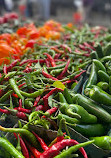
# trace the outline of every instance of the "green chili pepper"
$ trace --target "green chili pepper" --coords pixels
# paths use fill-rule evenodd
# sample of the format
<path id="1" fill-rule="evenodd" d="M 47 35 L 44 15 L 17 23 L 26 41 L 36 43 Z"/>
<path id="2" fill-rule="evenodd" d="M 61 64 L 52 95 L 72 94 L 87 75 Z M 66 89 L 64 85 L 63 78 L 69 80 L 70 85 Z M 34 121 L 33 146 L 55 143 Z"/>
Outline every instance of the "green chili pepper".
<path id="1" fill-rule="evenodd" d="M 77 84 L 77 82 L 75 82 L 71 85 L 71 89 L 74 89 Z"/>
<path id="2" fill-rule="evenodd" d="M 6 151 L 10 153 L 10 155 L 14 157 L 15 158 L 26 158 L 13 146 L 7 139 L 3 138 L 0 137 L 0 146 L 4 148 Z"/>
<path id="3" fill-rule="evenodd" d="M 31 98 L 26 98 L 28 99 L 25 99 L 24 103 L 25 107 L 29 109 L 33 107 L 33 104 L 31 100 L 29 99 Z"/>
<path id="4" fill-rule="evenodd" d="M 111 95 L 111 75 L 109 78 L 109 92 Z"/>
<path id="5" fill-rule="evenodd" d="M 64 96 L 61 92 L 58 92 L 60 102 L 63 103 L 67 103 L 67 102 Z"/>
<path id="6" fill-rule="evenodd" d="M 93 59 L 93 61 L 97 69 L 97 70 L 101 70 L 105 72 L 106 72 L 106 70 L 105 66 L 101 63 L 102 62 L 96 59 Z"/>
<path id="7" fill-rule="evenodd" d="M 60 121 L 63 117 L 66 121 L 67 122 L 73 124 L 77 123 L 77 124 L 81 122 L 78 120 L 78 119 L 70 117 L 70 116 L 63 114 L 58 114 L 57 119 Z"/>
<path id="8" fill-rule="evenodd" d="M 12 78 L 8 80 L 10 81 L 9 82 L 11 86 L 14 91 L 18 96 L 20 99 L 24 100 L 24 97 L 22 96 L 18 87 L 16 84 L 15 80 Z"/>
<path id="9" fill-rule="evenodd" d="M 100 88 L 96 86 L 94 86 L 90 91 L 89 95 L 90 97 L 90 98 L 99 103 L 102 104 L 109 106 L 111 106 L 111 95 L 110 95 L 106 92 L 104 91 Z"/>
<path id="10" fill-rule="evenodd" d="M 32 77 L 34 75 L 39 75 L 41 73 L 41 69 L 37 69 L 36 71 L 32 72 L 31 73 Z"/>
<path id="11" fill-rule="evenodd" d="M 103 81 L 97 83 L 98 88 L 99 86 L 102 90 L 106 90 L 104 91 L 108 90 L 109 86 L 107 82 L 101 82 Z"/>
<path id="12" fill-rule="evenodd" d="M 90 137 L 91 140 L 94 140 L 94 144 L 103 149 L 107 150 L 111 150 L 111 137 L 109 136 L 103 136 L 99 137 Z"/>
<path id="13" fill-rule="evenodd" d="M 41 89 L 32 93 L 28 93 L 20 90 L 20 93 L 24 96 L 30 98 L 34 98 L 40 95 L 44 92 L 44 89 Z"/>
<path id="14" fill-rule="evenodd" d="M 80 120 L 80 122 L 85 123 L 96 123 L 97 121 L 97 117 L 93 115 L 88 113 L 82 106 L 75 104 L 70 104 L 68 109 L 67 109 L 66 113 L 69 114 L 72 112 L 73 114 L 73 112 L 78 114 L 82 117 L 78 120 Z"/>
<path id="15" fill-rule="evenodd" d="M 111 60 L 111 56 L 107 56 L 103 57 L 100 61 L 102 62 L 106 62 L 110 60 Z"/>
<path id="16" fill-rule="evenodd" d="M 82 64 L 78 65 L 78 68 L 83 68 L 92 62 L 93 61 L 89 60 L 87 61 Z"/>
<path id="17" fill-rule="evenodd" d="M 9 96 L 13 93 L 13 90 L 11 90 L 9 91 L 0 98 L 0 102 L 3 102 L 7 100 Z"/>
<path id="18" fill-rule="evenodd" d="M 69 104 L 65 103 L 63 103 L 55 101 L 56 103 L 60 105 L 59 109 L 63 114 L 67 114 L 67 110 L 69 106 Z M 78 119 L 82 117 L 76 113 L 72 112 L 68 113 L 69 117 L 70 116 Z"/>
<path id="19" fill-rule="evenodd" d="M 80 124 L 74 124 L 76 125 L 68 123 L 67 124 L 69 125 L 73 128 L 78 132 L 85 136 L 90 137 L 101 136 L 105 134 L 105 127 L 101 124 L 86 124 L 88 125 Z"/>
<path id="20" fill-rule="evenodd" d="M 63 92 L 65 98 L 68 104 L 72 104 L 73 102 L 69 92 L 67 88 L 65 88 Z"/>
<path id="21" fill-rule="evenodd" d="M 98 59 L 98 55 L 96 51 L 93 51 L 90 53 L 91 59 Z"/>
<path id="22" fill-rule="evenodd" d="M 63 64 L 55 67 L 48 67 L 48 70 L 60 69 L 65 67 L 66 63 Z"/>
<path id="23" fill-rule="evenodd" d="M 73 95 L 73 99 L 72 97 L 74 103 L 81 105 L 82 107 L 90 113 L 94 115 L 99 119 L 105 123 L 106 122 L 107 123 L 111 123 L 111 115 L 106 111 L 98 105 L 86 97 L 81 95 L 82 94 L 77 94 Z"/>
<path id="24" fill-rule="evenodd" d="M 8 132 L 15 133 L 19 133 L 27 137 L 34 146 L 37 146 L 38 145 L 38 141 L 37 143 L 35 136 L 29 131 L 25 129 L 21 128 L 5 128 L 1 126 L 0 127 L 0 131 Z"/>
<path id="25" fill-rule="evenodd" d="M 86 88 L 90 88 L 91 86 L 96 84 L 97 82 L 97 78 L 96 67 L 94 63 L 92 63 L 91 72 L 89 77 L 88 82 L 86 86 Z"/>
<path id="26" fill-rule="evenodd" d="M 108 82 L 109 84 L 109 75 L 105 72 L 101 70 L 100 71 L 99 69 L 98 74 L 100 81 Z"/>
<path id="27" fill-rule="evenodd" d="M 63 67 L 62 69 L 55 69 L 50 72 L 50 74 L 54 76 L 59 74 L 63 71 Z"/>
<path id="28" fill-rule="evenodd" d="M 96 51 L 99 58 L 102 58 L 103 56 L 103 51 L 101 46 L 100 43 L 96 43 L 95 46 Z"/>
<path id="29" fill-rule="evenodd" d="M 104 56 L 106 56 L 111 55 L 111 43 L 108 43 L 105 48 L 104 51 Z"/>
<path id="30" fill-rule="evenodd" d="M 65 158 L 70 157 L 73 152 L 75 152 L 80 148 L 93 143 L 95 141 L 93 140 L 91 141 L 89 141 L 75 145 L 69 148 L 63 152 L 62 152 L 58 155 L 53 158 Z"/>

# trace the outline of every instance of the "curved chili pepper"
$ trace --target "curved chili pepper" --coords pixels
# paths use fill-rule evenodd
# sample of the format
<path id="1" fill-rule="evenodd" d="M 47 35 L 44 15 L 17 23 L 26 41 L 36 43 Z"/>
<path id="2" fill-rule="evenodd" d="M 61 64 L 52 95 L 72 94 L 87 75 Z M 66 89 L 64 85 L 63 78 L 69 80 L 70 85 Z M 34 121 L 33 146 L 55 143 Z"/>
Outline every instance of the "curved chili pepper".
<path id="1" fill-rule="evenodd" d="M 89 141 L 82 143 L 76 145 L 71 147 L 60 154 L 54 157 L 57 158 L 66 158 L 64 157 L 69 156 L 74 152 L 76 152 L 79 148 L 79 151 L 82 147 L 82 150 L 84 146 L 91 144 L 95 141 L 94 140 L 90 141 Z M 83 158 L 88 158 L 86 153 L 85 150 L 82 152 L 82 155 L 85 157 Z"/>
<path id="2" fill-rule="evenodd" d="M 48 57 L 48 59 L 50 62 L 53 68 L 54 67 L 56 66 L 54 59 L 51 57 L 51 55 L 47 53 L 42 53 Z"/>
<path id="3" fill-rule="evenodd" d="M 99 119 L 104 122 L 109 123 L 111 122 L 111 116 L 108 112 L 98 105 L 86 97 L 80 94 L 75 94 L 72 99 L 73 99 L 73 102 L 76 103 L 80 105 L 90 113 L 94 115 Z"/>
<path id="4" fill-rule="evenodd" d="M 23 140 L 19 134 L 18 133 L 18 137 L 17 138 L 17 134 L 15 132 L 14 135 L 17 140 L 18 138 L 19 136 L 20 142 L 20 144 L 22 152 L 25 158 L 29 158 L 29 153 L 27 148 Z"/>
<path id="5" fill-rule="evenodd" d="M 108 82 L 109 84 L 109 75 L 105 72 L 101 70 L 100 71 L 99 69 L 98 74 L 100 81 Z"/>
<path id="6" fill-rule="evenodd" d="M 50 116 L 57 111 L 58 108 L 56 107 L 51 107 L 53 108 L 49 109 L 45 112 L 43 117 L 49 117 Z"/>
<path id="7" fill-rule="evenodd" d="M 49 148 L 46 144 L 43 139 L 38 136 L 35 132 L 32 132 L 40 143 L 42 148 L 44 151 L 49 149 Z"/>
<path id="8" fill-rule="evenodd" d="M 33 107 L 36 107 L 38 103 L 40 100 L 41 96 L 38 96 L 35 100 Z"/>
<path id="9" fill-rule="evenodd" d="M 41 154 L 37 149 L 32 146 L 25 140 L 24 141 L 26 145 L 29 149 L 35 158 L 39 158 L 39 157 Z"/>
<path id="10" fill-rule="evenodd" d="M 90 98 L 99 103 L 102 104 L 109 106 L 111 106 L 111 95 L 110 95 L 106 92 L 104 91 L 100 88 L 96 86 L 94 86 L 90 91 L 89 95 L 90 97 Z M 99 99 L 98 100 L 98 98 L 99 98 Z"/>
<path id="11" fill-rule="evenodd" d="M 67 63 L 64 69 L 61 73 L 57 78 L 57 79 L 61 79 L 67 71 L 68 67 L 70 63 L 70 59 L 68 59 Z"/>
<path id="12" fill-rule="evenodd" d="M 37 140 L 36 142 L 36 137 L 29 131 L 25 129 L 21 128 L 5 128 L 0 125 L 0 131 L 8 132 L 13 133 L 19 133 L 27 137 L 28 139 L 28 141 L 29 139 L 31 143 L 35 146 L 39 145 L 38 144 Z"/>
<path id="13" fill-rule="evenodd" d="M 79 143 L 75 140 L 71 139 L 64 139 L 60 141 L 53 145 L 47 150 L 43 152 L 40 156 L 40 158 L 50 158 L 57 155 L 59 154 L 57 152 L 62 150 L 63 149 L 67 146 L 70 146 L 78 144 Z M 83 148 L 82 149 L 82 144 L 80 149 L 79 149 L 81 153 L 83 153 L 84 156 L 85 152 Z M 95 141 L 90 141 L 91 143 Z"/>
<path id="14" fill-rule="evenodd" d="M 14 60 L 8 67 L 7 65 L 7 72 L 11 70 L 19 61 L 20 63 L 20 59 L 18 59 Z"/>
<path id="15" fill-rule="evenodd" d="M 35 98 L 40 95 L 44 92 L 44 89 L 41 89 L 32 93 L 28 93 L 20 90 L 20 93 L 24 96 L 30 98 Z"/>
<path id="16" fill-rule="evenodd" d="M 6 151 L 10 153 L 10 155 L 14 157 L 15 158 L 24 158 L 24 156 L 11 144 L 7 139 L 3 138 L 0 137 L 0 146 L 3 147 Z"/>
<path id="17" fill-rule="evenodd" d="M 42 68 L 42 73 L 44 77 L 49 78 L 53 80 L 58 80 L 58 79 L 54 77 L 49 74 L 47 74 Z"/>
<path id="18" fill-rule="evenodd" d="M 16 84 L 15 80 L 12 78 L 8 80 L 10 81 L 9 82 L 12 88 L 18 96 L 19 98 L 23 100 L 24 99 L 20 92 L 20 91 L 17 85 Z"/>

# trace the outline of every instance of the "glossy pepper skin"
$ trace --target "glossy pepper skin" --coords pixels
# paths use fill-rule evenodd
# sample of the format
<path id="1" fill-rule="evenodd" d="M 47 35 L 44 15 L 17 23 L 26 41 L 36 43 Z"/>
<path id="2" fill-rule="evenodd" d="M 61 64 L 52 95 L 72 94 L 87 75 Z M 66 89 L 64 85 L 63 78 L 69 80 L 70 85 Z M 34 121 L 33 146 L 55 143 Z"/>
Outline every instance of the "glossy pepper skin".
<path id="1" fill-rule="evenodd" d="M 109 136 L 103 136 L 99 137 L 90 137 L 91 140 L 94 140 L 94 144 L 103 149 L 107 150 L 111 150 L 111 137 Z"/>
<path id="2" fill-rule="evenodd" d="M 72 99 L 73 99 L 73 102 L 79 105 L 80 105 L 86 110 L 90 113 L 94 115 L 99 119 L 105 123 L 111 123 L 111 115 L 106 111 L 98 105 L 86 97 L 81 95 L 82 94 L 75 94 Z"/>
<path id="3" fill-rule="evenodd" d="M 73 112 L 78 114 L 82 117 L 78 120 L 80 120 L 80 122 L 85 123 L 96 123 L 97 121 L 97 117 L 93 115 L 88 113 L 82 106 L 75 104 L 70 104 L 69 107 L 66 112 L 67 114 Z"/>
<path id="4" fill-rule="evenodd" d="M 97 76 L 96 67 L 94 63 L 92 63 L 91 72 L 89 77 L 88 82 L 86 86 L 86 88 L 90 88 L 91 86 L 96 84 L 97 82 Z"/>
<path id="5" fill-rule="evenodd" d="M 99 86 L 102 90 L 106 90 L 104 91 L 108 90 L 109 86 L 107 82 L 101 82 L 103 81 L 97 83 L 98 88 Z"/>
<path id="6" fill-rule="evenodd" d="M 4 149 L 10 153 L 10 155 L 14 157 L 15 158 L 25 158 L 12 144 L 7 140 L 3 138 L 0 137 L 0 146 L 4 148 Z"/>
<path id="7" fill-rule="evenodd" d="M 96 59 L 93 59 L 93 63 L 94 63 L 97 69 L 97 71 L 100 70 L 104 71 L 105 72 L 106 72 L 106 68 L 105 67 L 102 63 L 102 62 Z"/>
<path id="8" fill-rule="evenodd" d="M 54 157 L 57 158 L 65 158 L 70 157 L 73 152 L 75 152 L 80 148 L 90 144 L 94 142 L 94 140 L 90 141 L 82 143 L 76 145 L 71 147 L 60 154 Z M 87 158 L 87 156 L 84 156 L 84 158 Z"/>
<path id="9" fill-rule="evenodd" d="M 80 122 L 78 119 L 70 117 L 70 116 L 63 114 L 58 114 L 58 118 L 56 118 L 60 121 L 63 117 L 66 121 L 67 122 L 73 124 L 77 123 L 78 125 Z"/>
<path id="10" fill-rule="evenodd" d="M 103 81 L 108 83 L 109 81 L 109 75 L 105 72 L 101 70 L 98 71 L 98 76 L 100 81 Z"/>
<path id="11" fill-rule="evenodd" d="M 69 124 L 70 126 L 78 132 L 87 137 L 90 137 L 101 136 L 105 134 L 105 129 L 103 125 L 101 124 L 86 124 L 88 125 L 84 124 L 86 125 L 82 124 L 78 124 L 74 125 Z"/>
<path id="12" fill-rule="evenodd" d="M 96 86 L 94 86 L 90 91 L 89 95 L 90 97 L 90 98 L 99 103 L 102 104 L 109 106 L 111 106 L 111 95 L 110 95 L 106 92 L 104 91 L 100 88 Z"/>

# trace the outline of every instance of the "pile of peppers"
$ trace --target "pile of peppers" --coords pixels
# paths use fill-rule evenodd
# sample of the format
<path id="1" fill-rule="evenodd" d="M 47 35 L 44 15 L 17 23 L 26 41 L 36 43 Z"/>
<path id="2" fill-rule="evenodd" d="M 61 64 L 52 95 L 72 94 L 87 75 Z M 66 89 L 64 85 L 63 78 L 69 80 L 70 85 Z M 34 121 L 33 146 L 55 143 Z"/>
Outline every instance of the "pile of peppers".
<path id="1" fill-rule="evenodd" d="M 0 111 L 2 115 L 1 118 L 8 115 L 12 115 L 18 118 L 18 128 L 5 128 L 0 125 L 0 131 L 13 133 L 17 141 L 16 149 L 6 138 L 0 138 L 1 143 L 0 146 L 7 150 L 10 157 L 10 155 L 16 158 L 22 157 L 29 158 L 50 158 L 55 157 L 55 158 L 71 156 L 74 157 L 78 155 L 74 154 L 79 148 L 84 157 L 87 158 L 87 155 L 82 147 L 91 143 L 95 144 L 99 147 L 105 150 L 111 150 L 111 144 L 110 146 L 111 138 L 110 128 L 111 120 L 111 110 L 110 112 L 111 101 L 111 30 L 101 26 L 95 27 L 90 27 L 86 25 L 77 28 L 71 24 L 63 25 L 52 20 L 47 22 L 42 26 L 36 27 L 33 23 L 25 25 L 17 29 L 15 33 L 5 33 L 0 35 L 0 107 Z M 43 126 L 46 130 L 51 129 L 59 132 L 57 138 L 50 144 L 46 142 L 36 133 L 30 129 L 30 125 L 36 126 L 37 125 Z M 78 144 L 78 142 L 70 138 L 70 134 L 67 129 L 68 125 L 73 129 L 89 139 L 90 141 Z M 62 132 L 62 126 L 64 125 L 67 135 Z M 61 150 L 67 146 L 71 146 L 67 150 Z M 22 120 L 26 121 L 24 127 L 22 124 Z M 40 147 L 41 144 L 42 150 Z"/>

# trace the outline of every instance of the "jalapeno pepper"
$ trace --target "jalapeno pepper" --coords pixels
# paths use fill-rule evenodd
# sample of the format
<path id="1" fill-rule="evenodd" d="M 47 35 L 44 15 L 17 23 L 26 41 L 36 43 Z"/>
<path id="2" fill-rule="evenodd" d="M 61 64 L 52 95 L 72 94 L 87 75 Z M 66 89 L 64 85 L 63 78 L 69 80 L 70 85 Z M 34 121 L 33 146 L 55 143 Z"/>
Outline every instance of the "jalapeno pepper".
<path id="1" fill-rule="evenodd" d="M 111 95 L 110 95 L 106 92 L 104 91 L 100 88 L 96 86 L 94 86 L 90 91 L 89 95 L 90 97 L 90 98 L 99 103 L 102 104 L 109 106 L 111 106 Z"/>
<path id="2" fill-rule="evenodd" d="M 101 124 L 86 124 L 88 125 L 80 124 L 74 124 L 76 125 L 72 124 L 72 126 L 70 123 L 66 123 L 69 125 L 73 128 L 78 132 L 87 137 L 90 137 L 101 136 L 105 134 L 105 127 Z"/>
<path id="3" fill-rule="evenodd" d="M 107 150 L 111 150 L 111 137 L 109 136 L 103 136 L 99 137 L 90 137 L 91 140 L 94 140 L 94 144 L 103 149 Z"/>
<path id="4" fill-rule="evenodd" d="M 82 117 L 78 120 L 80 120 L 80 122 L 85 123 L 96 123 L 97 121 L 97 117 L 93 115 L 88 113 L 82 106 L 75 104 L 70 104 L 67 110 L 66 111 L 67 114 L 70 114 L 72 112 L 73 114 L 73 112 L 78 114 Z"/>
<path id="5" fill-rule="evenodd" d="M 88 82 L 86 86 L 86 88 L 91 87 L 91 86 L 96 84 L 97 82 L 97 74 L 96 70 L 97 72 L 96 67 L 94 63 L 92 63 L 91 72 L 89 77 Z"/>
<path id="6" fill-rule="evenodd" d="M 106 70 L 105 66 L 101 63 L 102 62 L 96 59 L 93 59 L 93 61 L 97 69 L 97 70 L 101 70 L 105 72 L 106 72 Z"/>
<path id="7" fill-rule="evenodd" d="M 99 119 L 105 123 L 110 123 L 111 121 L 111 115 L 101 107 L 86 97 L 81 95 L 82 94 L 75 94 L 72 99 L 73 99 L 73 102 L 79 105 L 80 105 L 90 113 L 93 114 Z"/>
<path id="8" fill-rule="evenodd" d="M 103 81 L 97 83 L 98 88 L 99 86 L 102 90 L 106 90 L 104 91 L 108 90 L 109 86 L 107 82 L 101 82 Z"/>
<path id="9" fill-rule="evenodd" d="M 101 70 L 98 71 L 99 80 L 102 81 L 110 83 L 109 82 L 109 75 L 105 72 Z"/>

